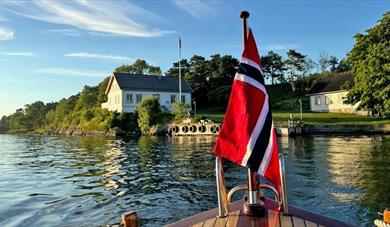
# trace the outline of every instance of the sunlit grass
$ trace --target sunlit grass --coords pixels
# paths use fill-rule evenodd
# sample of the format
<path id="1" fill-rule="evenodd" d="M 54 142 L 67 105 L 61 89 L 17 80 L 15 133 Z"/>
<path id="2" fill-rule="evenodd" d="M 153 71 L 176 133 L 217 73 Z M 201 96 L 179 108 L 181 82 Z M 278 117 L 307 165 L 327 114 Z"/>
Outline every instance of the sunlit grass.
<path id="1" fill-rule="evenodd" d="M 342 113 L 316 113 L 311 112 L 307 113 L 303 113 L 303 119 L 306 125 L 359 125 L 382 124 L 390 124 L 390 119 L 385 119 L 381 117 L 362 116 L 354 114 Z M 205 109 L 198 111 L 197 115 L 203 116 L 216 122 L 223 122 L 224 112 L 219 109 Z M 272 115 L 275 125 L 286 126 L 288 120 L 290 116 L 290 112 L 281 110 L 274 110 Z M 300 119 L 300 113 L 292 113 L 294 119 Z"/>

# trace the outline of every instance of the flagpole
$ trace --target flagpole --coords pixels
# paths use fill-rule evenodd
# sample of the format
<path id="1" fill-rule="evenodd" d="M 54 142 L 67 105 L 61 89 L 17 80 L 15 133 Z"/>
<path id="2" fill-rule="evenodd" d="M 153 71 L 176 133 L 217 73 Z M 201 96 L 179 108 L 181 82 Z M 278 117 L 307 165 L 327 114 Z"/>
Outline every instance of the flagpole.
<path id="1" fill-rule="evenodd" d="M 255 172 L 248 168 L 248 199 L 247 201 L 244 205 L 244 210 L 245 214 L 249 215 L 258 216 L 262 216 L 264 213 L 264 208 L 261 204 L 260 197 L 260 180 L 256 172 Z M 240 14 L 240 18 L 242 19 L 243 23 L 243 48 L 244 50 L 246 45 L 247 39 L 247 19 L 249 16 L 249 12 L 243 10 Z"/>
<path id="2" fill-rule="evenodd" d="M 183 102 L 182 101 L 182 97 L 181 99 L 182 95 L 181 82 L 181 40 L 179 36 L 179 51 L 178 49 L 179 53 L 179 103 Z"/>

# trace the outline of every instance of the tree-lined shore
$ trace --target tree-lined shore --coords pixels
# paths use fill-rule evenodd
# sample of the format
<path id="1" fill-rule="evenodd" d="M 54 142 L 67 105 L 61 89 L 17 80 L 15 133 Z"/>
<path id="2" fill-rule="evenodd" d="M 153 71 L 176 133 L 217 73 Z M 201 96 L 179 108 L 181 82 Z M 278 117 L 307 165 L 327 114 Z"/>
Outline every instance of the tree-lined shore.
<path id="1" fill-rule="evenodd" d="M 305 95 L 312 85 L 320 79 L 345 74 L 351 74 L 354 79 L 354 84 L 345 84 L 348 93 L 344 102 L 348 104 L 358 104 L 358 109 L 378 113 L 384 120 L 390 116 L 390 12 L 387 12 L 384 16 L 374 27 L 367 30 L 365 34 L 357 34 L 355 45 L 345 58 L 340 60 L 324 51 L 320 53 L 317 62 L 296 50 L 290 50 L 286 52 L 285 57 L 271 51 L 261 58 L 264 75 L 268 83 L 267 89 L 270 94 L 271 108 L 277 112 L 281 110 L 288 112 L 294 112 L 298 109 L 297 99 L 304 99 L 304 109 L 308 111 L 308 99 Z M 81 92 L 57 102 L 45 103 L 39 101 L 28 104 L 8 116 L 3 116 L 0 121 L 0 132 L 40 132 L 45 133 L 94 132 L 114 133 L 118 131 L 137 132 L 141 131 L 139 119 L 145 117 L 137 111 L 133 113 L 120 113 L 110 112 L 100 107 L 101 103 L 106 102 L 107 98 L 104 93 L 108 83 L 107 77 L 102 82 L 95 86 L 85 86 Z M 199 109 L 216 108 L 222 111 L 226 109 L 234 76 L 239 64 L 239 60 L 229 55 L 214 54 L 207 58 L 195 55 L 188 59 L 184 59 L 180 62 L 183 77 L 188 81 L 193 90 L 193 100 Z M 130 65 L 123 65 L 116 68 L 113 72 L 124 72 L 154 76 L 162 76 L 162 71 L 160 67 L 149 64 L 145 60 L 139 59 Z M 178 62 L 174 62 L 165 75 L 178 76 L 179 66 Z M 173 114 L 164 113 L 164 117 L 158 119 L 174 119 Z M 152 122 L 149 124 L 158 124 L 162 122 Z"/>

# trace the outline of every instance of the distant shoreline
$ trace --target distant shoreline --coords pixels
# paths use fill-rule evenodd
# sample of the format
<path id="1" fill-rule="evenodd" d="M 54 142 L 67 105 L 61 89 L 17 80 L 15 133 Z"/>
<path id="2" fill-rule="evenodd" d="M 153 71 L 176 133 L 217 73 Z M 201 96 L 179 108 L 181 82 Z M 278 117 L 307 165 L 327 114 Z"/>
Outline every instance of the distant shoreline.
<path id="1" fill-rule="evenodd" d="M 308 135 L 323 135 L 328 134 L 347 135 L 345 134 L 362 135 L 381 134 L 383 135 L 390 134 L 390 124 L 378 124 L 374 125 L 306 125 L 303 129 L 303 136 Z M 289 131 L 287 127 L 276 127 L 278 136 L 287 136 Z"/>
<path id="2" fill-rule="evenodd" d="M 339 135 L 340 134 L 357 134 L 362 135 L 381 134 L 383 135 L 390 134 L 390 124 L 369 124 L 365 125 L 306 125 L 304 131 L 304 135 L 308 135 L 335 134 Z M 68 130 L 63 131 L 59 130 L 54 132 L 20 132 L 22 131 L 16 132 L 14 131 L 0 132 L 0 134 L 13 134 L 34 135 L 63 136 L 140 136 L 140 133 L 128 132 L 124 132 L 122 131 L 118 132 L 110 131 L 106 132 L 102 131 L 90 131 Z M 285 129 L 288 127 L 275 127 L 278 129 Z M 201 134 L 194 136 L 202 136 Z"/>

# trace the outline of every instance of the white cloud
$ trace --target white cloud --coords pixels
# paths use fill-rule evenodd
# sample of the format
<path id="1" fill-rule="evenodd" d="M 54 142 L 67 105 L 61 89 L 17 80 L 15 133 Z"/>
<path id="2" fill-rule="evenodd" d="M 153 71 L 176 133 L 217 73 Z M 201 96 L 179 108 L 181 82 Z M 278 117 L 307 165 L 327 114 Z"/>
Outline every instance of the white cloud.
<path id="1" fill-rule="evenodd" d="M 0 27 L 0 41 L 12 40 L 14 37 L 14 33 L 11 29 L 4 27 Z"/>
<path id="2" fill-rule="evenodd" d="M 145 24 L 148 21 L 154 21 L 163 22 L 167 20 L 130 2 L 124 1 L 88 1 L 84 0 L 62 1 L 48 1 L 36 0 L 31 2 L 8 2 L 9 8 L 8 10 L 26 17 L 50 23 L 67 25 L 91 32 L 95 32 L 120 36 L 143 37 L 149 37 L 162 36 L 173 31 L 161 30 L 157 28 L 151 28 Z"/>
<path id="3" fill-rule="evenodd" d="M 124 56 L 120 56 L 114 55 L 92 53 L 82 52 L 77 52 L 75 53 L 70 53 L 63 55 L 66 57 L 71 57 L 84 58 L 88 58 L 103 59 L 110 60 L 127 61 L 133 61 L 135 60 Z"/>
<path id="4" fill-rule="evenodd" d="M 109 73 L 102 71 L 92 70 L 88 70 L 72 68 L 40 68 L 42 69 L 37 69 L 33 71 L 34 73 L 39 74 L 55 75 L 60 76 L 71 76 L 90 77 L 103 77 L 108 75 Z"/>
<path id="5" fill-rule="evenodd" d="M 48 32 L 53 33 L 64 35 L 76 37 L 81 37 L 83 35 L 81 31 L 76 29 L 52 29 L 48 30 Z"/>
<path id="6" fill-rule="evenodd" d="M 197 19 L 202 19 L 202 18 L 218 13 L 215 9 L 210 6 L 199 0 L 172 0 L 173 4 L 177 6 L 179 8 L 190 14 L 193 17 Z"/>
<path id="7" fill-rule="evenodd" d="M 36 53 L 28 52 L 2 52 L 3 55 L 12 56 L 34 56 L 35 54 Z"/>
<path id="8" fill-rule="evenodd" d="M 260 49 L 269 50 L 273 50 L 278 51 L 282 50 L 299 49 L 300 47 L 299 45 L 295 44 L 268 44 L 261 47 L 260 45 Z"/>

